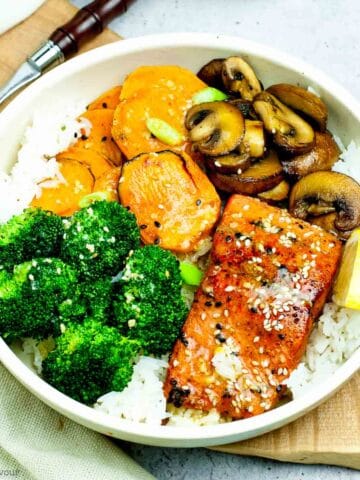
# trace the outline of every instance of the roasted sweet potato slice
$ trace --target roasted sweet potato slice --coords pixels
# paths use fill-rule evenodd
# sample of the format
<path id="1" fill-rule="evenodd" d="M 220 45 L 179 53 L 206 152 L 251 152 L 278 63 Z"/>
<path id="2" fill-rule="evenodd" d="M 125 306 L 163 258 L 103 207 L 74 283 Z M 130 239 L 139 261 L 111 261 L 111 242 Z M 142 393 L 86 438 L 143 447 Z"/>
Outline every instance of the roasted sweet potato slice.
<path id="1" fill-rule="evenodd" d="M 84 112 L 80 117 L 87 119 L 92 125 L 89 136 L 84 135 L 78 139 L 77 143 L 69 149 L 76 147 L 78 149 L 92 150 L 100 154 L 111 163 L 116 166 L 121 165 L 121 153 L 118 147 L 112 138 L 111 132 L 114 110 L 110 109 L 98 109 Z"/>
<path id="2" fill-rule="evenodd" d="M 187 133 L 184 124 L 184 111 L 186 108 L 186 99 L 171 92 L 168 88 L 162 87 L 156 87 L 156 94 L 152 88 L 142 90 L 127 100 L 121 101 L 115 111 L 113 125 L 112 133 L 115 140 L 124 155 L 129 159 L 141 153 L 161 151 L 170 147 L 153 136 L 146 124 L 147 119 L 150 117 L 158 118 L 166 122 L 186 139 Z"/>
<path id="3" fill-rule="evenodd" d="M 73 146 L 68 148 L 67 150 L 57 155 L 57 160 L 62 160 L 67 159 L 76 160 L 87 165 L 90 169 L 95 178 L 102 176 L 106 172 L 114 168 L 105 157 L 96 151 L 95 150 Z"/>
<path id="4" fill-rule="evenodd" d="M 106 108 L 111 109 L 115 109 L 118 104 L 120 100 L 120 94 L 123 86 L 116 85 L 103 93 L 92 102 L 88 105 L 87 110 L 106 109 Z"/>
<path id="5" fill-rule="evenodd" d="M 45 210 L 48 210 L 62 216 L 68 216 L 79 209 L 79 202 L 81 198 L 92 192 L 94 184 L 94 178 L 88 167 L 84 164 L 72 159 L 64 159 L 58 161 L 59 165 L 59 170 L 62 178 L 47 179 L 38 185 L 42 188 L 40 196 L 33 199 L 31 205 L 35 207 L 39 207 Z"/>
<path id="6" fill-rule="evenodd" d="M 118 194 L 118 186 L 121 173 L 121 167 L 114 167 L 105 172 L 105 173 L 95 180 L 93 191 L 96 192 L 104 192 L 108 194 L 108 201 L 116 201 L 119 199 Z"/>
<path id="7" fill-rule="evenodd" d="M 140 67 L 128 76 L 124 83 L 121 95 L 121 101 L 115 111 L 112 132 L 114 138 L 124 155 L 129 159 L 141 153 L 161 151 L 170 147 L 153 136 L 146 125 L 146 121 L 150 118 L 155 118 L 166 122 L 182 136 L 186 142 L 187 132 L 184 126 L 184 116 L 187 110 L 191 105 L 191 99 L 194 94 L 206 86 L 203 82 L 196 77 L 191 71 L 175 66 L 156 66 L 152 67 Z M 175 148 L 180 150 L 183 144 Z"/>
<path id="8" fill-rule="evenodd" d="M 142 66 L 136 69 L 127 76 L 124 82 L 120 96 L 121 100 L 129 98 L 143 89 L 152 89 L 158 87 L 164 87 L 172 91 L 173 95 L 189 99 L 198 91 L 207 86 L 192 72 L 182 67 L 171 65 L 161 65 L 159 66 Z"/>
<path id="9" fill-rule="evenodd" d="M 220 200 L 213 186 L 206 176 L 194 161 L 186 154 L 181 155 L 170 151 L 163 151 L 158 153 L 149 153 L 143 154 L 124 164 L 119 184 L 119 197 L 122 204 L 130 209 L 135 215 L 141 230 L 142 241 L 146 244 L 158 244 L 164 248 L 179 252 L 189 252 L 195 250 L 202 239 L 209 235 L 220 214 Z"/>

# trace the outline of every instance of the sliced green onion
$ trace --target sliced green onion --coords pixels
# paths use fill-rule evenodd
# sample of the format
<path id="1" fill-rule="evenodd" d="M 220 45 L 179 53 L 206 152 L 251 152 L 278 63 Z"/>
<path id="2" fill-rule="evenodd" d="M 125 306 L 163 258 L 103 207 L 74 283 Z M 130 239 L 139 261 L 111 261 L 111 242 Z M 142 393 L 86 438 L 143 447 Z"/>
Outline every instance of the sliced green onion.
<path id="1" fill-rule="evenodd" d="M 181 277 L 184 283 L 188 285 L 196 286 L 200 285 L 201 282 L 203 277 L 203 272 L 193 264 L 186 262 L 180 262 L 180 271 Z"/>
<path id="2" fill-rule="evenodd" d="M 99 191 L 98 192 L 94 192 L 87 195 L 82 198 L 79 202 L 79 207 L 82 208 L 86 208 L 90 206 L 93 203 L 97 201 L 104 201 L 102 200 L 108 201 L 110 200 L 110 196 L 107 192 Z"/>
<path id="3" fill-rule="evenodd" d="M 157 138 L 164 143 L 173 146 L 181 144 L 184 140 L 184 138 L 179 132 L 166 122 L 158 118 L 153 117 L 147 119 L 146 124 L 149 131 Z"/>
<path id="4" fill-rule="evenodd" d="M 211 87 L 206 87 L 195 94 L 192 98 L 192 103 L 195 104 L 199 104 L 207 102 L 222 101 L 227 99 L 228 97 L 225 93 L 215 88 Z"/>

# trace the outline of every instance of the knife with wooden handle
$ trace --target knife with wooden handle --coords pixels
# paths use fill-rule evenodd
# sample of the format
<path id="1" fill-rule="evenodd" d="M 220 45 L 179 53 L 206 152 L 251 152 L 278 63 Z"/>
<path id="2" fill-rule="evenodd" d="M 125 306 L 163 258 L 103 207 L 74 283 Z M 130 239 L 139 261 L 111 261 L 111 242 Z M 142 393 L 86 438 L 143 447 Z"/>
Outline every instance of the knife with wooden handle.
<path id="1" fill-rule="evenodd" d="M 79 10 L 69 22 L 55 30 L 47 40 L 31 55 L 27 59 L 18 69 L 10 79 L 0 90 L 0 104 L 18 90 L 39 77 L 45 71 L 63 62 L 70 56 L 77 52 L 83 43 L 93 38 L 102 32 L 106 25 L 117 16 L 125 12 L 131 0 L 96 0 Z"/>

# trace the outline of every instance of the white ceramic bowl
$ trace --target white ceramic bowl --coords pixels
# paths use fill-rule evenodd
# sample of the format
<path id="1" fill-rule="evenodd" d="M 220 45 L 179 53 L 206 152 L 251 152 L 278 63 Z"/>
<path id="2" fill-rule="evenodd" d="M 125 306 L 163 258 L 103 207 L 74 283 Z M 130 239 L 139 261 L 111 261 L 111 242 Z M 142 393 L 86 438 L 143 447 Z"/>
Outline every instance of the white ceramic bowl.
<path id="1" fill-rule="evenodd" d="M 360 145 L 360 106 L 345 90 L 319 71 L 303 62 L 267 47 L 240 38 L 202 34 L 170 34 L 145 37 L 113 43 L 82 55 L 58 67 L 41 78 L 19 95 L 0 115 L 0 169 L 6 169 L 14 162 L 20 139 L 35 107 L 48 104 L 61 97 L 64 103 L 75 101 L 81 97 L 88 101 L 109 87 L 122 81 L 125 75 L 140 65 L 163 64 L 177 64 L 191 69 L 196 72 L 203 64 L 214 58 L 240 54 L 251 63 L 264 85 L 281 82 L 311 86 L 317 90 L 329 108 L 329 129 L 340 136 L 345 145 L 353 138 Z M 356 353 L 324 383 L 315 387 L 307 394 L 285 405 L 256 417 L 215 426 L 191 428 L 165 427 L 133 423 L 112 418 L 79 403 L 62 394 L 44 382 L 24 364 L 0 338 L 0 360 L 19 381 L 34 394 L 50 406 L 73 420 L 99 432 L 122 439 L 158 446 L 189 447 L 223 444 L 256 436 L 277 428 L 306 413 L 330 396 L 360 368 L 360 350 Z"/>

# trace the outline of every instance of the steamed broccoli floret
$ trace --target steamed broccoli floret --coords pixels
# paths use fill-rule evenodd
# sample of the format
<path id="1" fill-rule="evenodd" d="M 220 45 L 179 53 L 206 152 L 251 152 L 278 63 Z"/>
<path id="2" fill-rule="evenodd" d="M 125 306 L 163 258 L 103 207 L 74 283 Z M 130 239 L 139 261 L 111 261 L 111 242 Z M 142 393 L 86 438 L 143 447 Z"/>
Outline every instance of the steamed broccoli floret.
<path id="1" fill-rule="evenodd" d="M 59 253 L 63 230 L 62 218 L 50 212 L 35 208 L 27 208 L 22 214 L 14 216 L 5 224 L 0 225 L 0 268 L 4 268 L 11 271 L 14 266 L 37 257 L 44 257 L 55 256 Z"/>
<path id="2" fill-rule="evenodd" d="M 99 201 L 77 212 L 69 219 L 64 220 L 65 232 L 61 256 L 67 262 L 75 266 L 84 278 L 96 279 L 102 276 L 109 276 L 116 275 L 122 268 L 129 251 L 140 246 L 140 234 L 136 222 L 135 216 L 117 202 Z"/>
<path id="3" fill-rule="evenodd" d="M 140 341 L 145 352 L 155 354 L 162 354 L 169 351 L 178 335 L 187 313 L 187 308 L 181 294 L 182 281 L 180 275 L 179 262 L 173 254 L 156 246 L 146 246 L 130 254 L 118 285 L 118 292 L 114 301 L 114 315 L 123 333 L 131 338 L 136 338 Z"/>
<path id="4" fill-rule="evenodd" d="M 56 388 L 74 399 L 87 404 L 92 404 L 102 395 L 110 391 L 122 391 L 127 385 L 131 378 L 133 371 L 133 362 L 139 351 L 139 343 L 122 336 L 115 327 L 105 326 L 93 319 L 86 319 L 83 324 L 74 324 L 68 327 L 62 335 L 56 339 L 56 348 L 50 353 L 43 363 L 42 373 L 45 380 Z"/>
<path id="5" fill-rule="evenodd" d="M 89 317 L 96 319 L 104 323 L 109 323 L 111 318 L 112 308 L 113 284 L 110 279 L 105 278 L 97 280 L 79 283 L 73 293 L 72 297 L 67 299 L 58 307 L 61 315 L 61 320 L 65 325 L 70 322 L 81 322 L 84 318 Z"/>
<path id="6" fill-rule="evenodd" d="M 77 275 L 74 270 L 59 259 L 51 258 L 41 258 L 20 264 L 14 268 L 13 274 L 2 272 L 0 276 L 0 335 L 8 339 L 16 337 L 30 336 L 36 338 L 44 338 L 52 334 L 59 334 L 60 322 L 58 305 L 71 296 L 77 283 Z"/>

